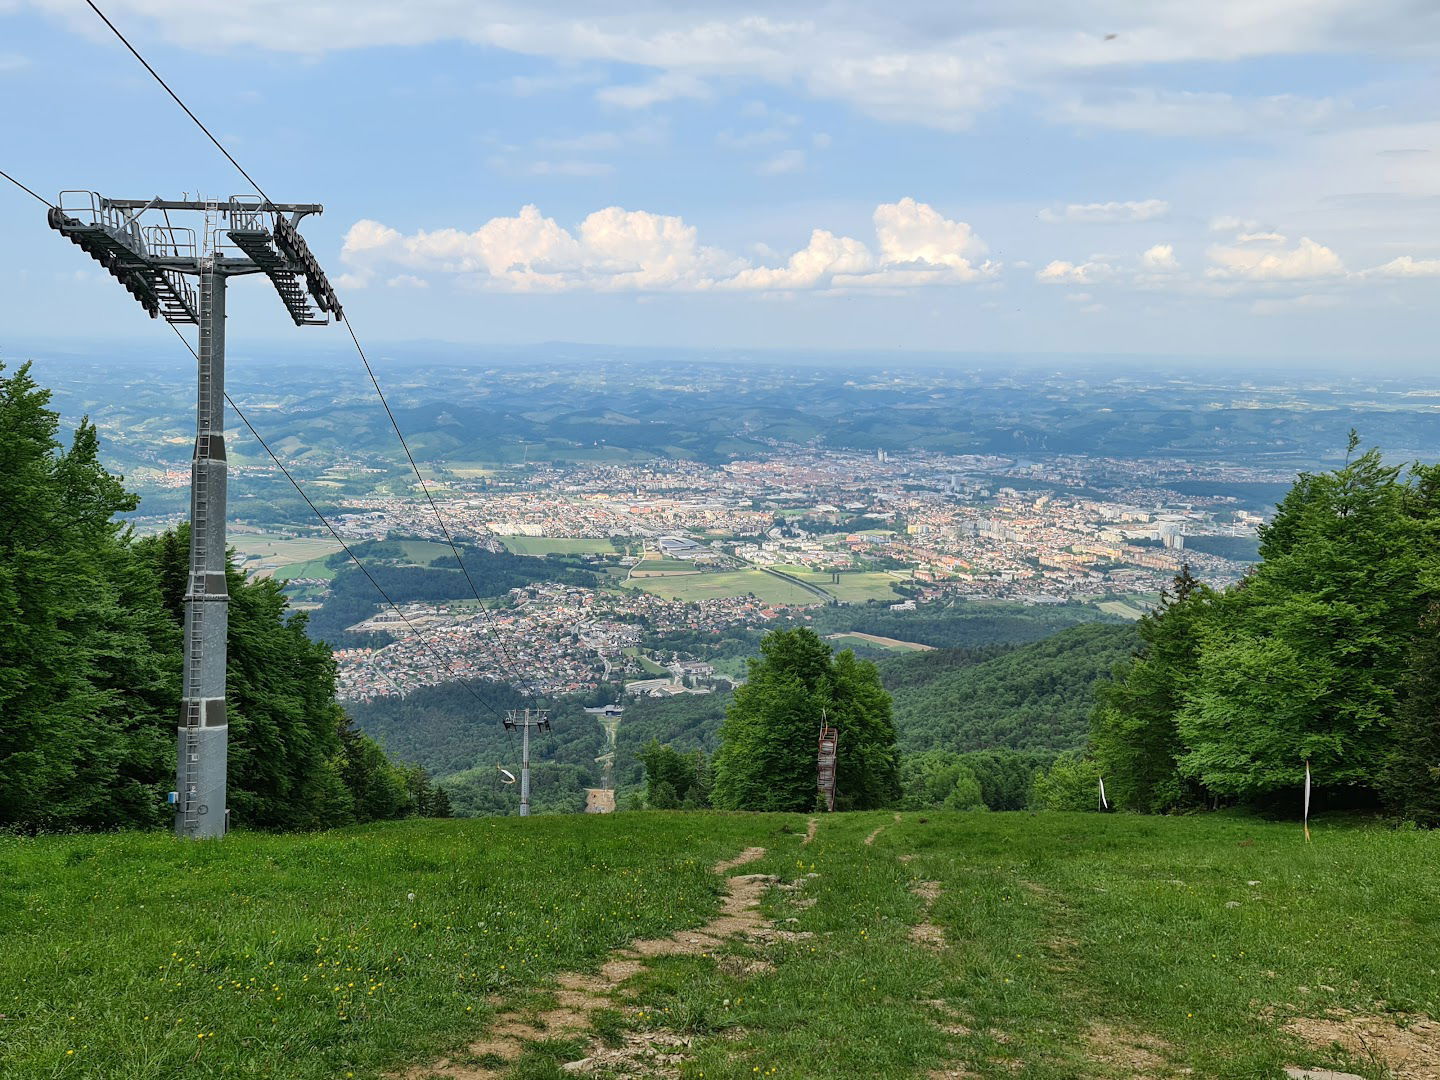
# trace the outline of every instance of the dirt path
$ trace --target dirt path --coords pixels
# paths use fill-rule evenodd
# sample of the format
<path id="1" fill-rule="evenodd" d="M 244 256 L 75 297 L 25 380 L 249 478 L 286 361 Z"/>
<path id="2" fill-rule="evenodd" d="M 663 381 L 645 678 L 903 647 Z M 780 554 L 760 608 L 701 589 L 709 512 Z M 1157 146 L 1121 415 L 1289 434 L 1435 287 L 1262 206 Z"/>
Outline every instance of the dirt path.
<path id="1" fill-rule="evenodd" d="M 921 921 L 911 927 L 909 938 L 913 943 L 937 950 L 945 947 L 946 941 L 943 930 L 929 919 L 934 904 L 940 897 L 942 890 L 940 884 L 934 881 L 920 881 L 910 888 L 911 893 L 921 899 L 923 906 Z"/>
<path id="2" fill-rule="evenodd" d="M 454 1057 L 411 1068 L 398 1075 L 406 1080 L 486 1080 L 502 1076 L 522 1056 L 527 1041 L 578 1035 L 591 1030 L 593 1013 L 616 1006 L 624 983 L 642 971 L 651 957 L 674 955 L 708 955 L 722 948 L 726 940 L 744 935 L 763 937 L 777 932 L 768 928 L 757 907 L 766 888 L 778 881 L 773 875 L 749 874 L 730 877 L 719 915 L 700 928 L 679 931 L 665 938 L 636 941 L 612 953 L 595 974 L 567 973 L 555 977 L 554 1006 L 530 1012 L 500 1013 L 489 1031 Z M 595 1072 L 638 1071 L 660 1076 L 675 1075 L 691 1040 L 667 1032 L 627 1032 L 622 1045 L 605 1049 L 592 1042 L 589 1055 L 565 1065 L 565 1071 L 579 1075 Z M 766 848 L 752 847 L 712 868 L 720 876 L 766 855 Z"/>
<path id="3" fill-rule="evenodd" d="M 872 846 L 879 835 L 887 826 L 883 825 L 877 827 L 864 839 L 863 843 L 867 846 Z M 895 813 L 894 820 L 897 823 L 901 821 L 902 817 L 899 813 Z"/>
<path id="4" fill-rule="evenodd" d="M 807 830 L 805 835 L 801 842 L 801 846 L 806 846 L 814 840 L 818 827 L 818 818 L 812 816 L 807 823 Z"/>

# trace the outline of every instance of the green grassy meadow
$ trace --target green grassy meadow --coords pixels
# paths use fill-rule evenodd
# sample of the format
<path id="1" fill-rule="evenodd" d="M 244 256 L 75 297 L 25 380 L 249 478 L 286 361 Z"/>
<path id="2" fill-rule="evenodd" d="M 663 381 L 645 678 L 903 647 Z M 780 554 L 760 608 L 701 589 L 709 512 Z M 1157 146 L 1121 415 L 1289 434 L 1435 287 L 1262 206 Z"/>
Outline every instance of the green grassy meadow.
<path id="1" fill-rule="evenodd" d="M 747 569 L 723 572 L 631 579 L 627 584 L 666 598 L 688 601 L 716 597 L 738 597 L 752 594 L 764 602 L 776 604 L 814 604 L 820 602 L 815 595 L 798 585 L 758 569 Z"/>
<path id="2" fill-rule="evenodd" d="M 1189 1075 L 1244 1080 L 1279 1077 L 1282 1065 L 1331 1066 L 1375 1080 L 1390 1076 L 1379 1057 L 1289 1033 L 1293 1018 L 1367 1016 L 1398 1028 L 1440 1013 L 1440 834 L 1320 820 L 1308 846 L 1295 826 L 1230 815 L 1155 819 L 1117 814 L 872 813 L 826 816 L 807 847 L 804 816 L 670 813 L 402 822 L 301 837 L 236 833 L 221 843 L 183 844 L 159 833 L 0 838 L 0 1077 L 373 1077 L 448 1054 L 483 1035 L 499 1007 L 539 1008 L 556 973 L 594 970 L 608 952 L 630 940 L 703 924 L 717 911 L 722 883 L 708 868 L 750 845 L 769 853 L 740 871 L 778 875 L 761 908 L 789 937 L 726 943 L 727 956 L 659 956 L 594 1021 L 601 1044 L 645 1032 L 690 1036 L 682 1077 L 923 1077 L 940 1067 L 976 1077 L 1076 1078 Z M 585 1043 L 538 1034 L 509 1076 L 554 1079 Z"/>
<path id="3" fill-rule="evenodd" d="M 1141 619 L 1145 614 L 1145 610 L 1124 601 L 1099 601 L 1096 606 L 1100 611 L 1134 621 Z"/>
<path id="4" fill-rule="evenodd" d="M 297 567 L 304 566 L 308 571 L 318 565 L 322 570 L 325 558 L 340 550 L 340 545 L 331 539 L 309 538 L 283 538 L 260 532 L 236 532 L 229 539 L 230 546 L 244 556 L 257 556 L 259 561 L 247 565 L 247 569 L 265 576 L 290 577 L 333 577 L 333 571 L 322 573 L 297 572 Z"/>
<path id="5" fill-rule="evenodd" d="M 901 598 L 894 588 L 898 580 L 888 573 L 875 571 L 840 573 L 838 583 L 833 582 L 829 573 L 788 565 L 779 565 L 774 568 L 805 582 L 819 586 L 842 603 L 865 603 L 871 600 L 895 601 Z"/>

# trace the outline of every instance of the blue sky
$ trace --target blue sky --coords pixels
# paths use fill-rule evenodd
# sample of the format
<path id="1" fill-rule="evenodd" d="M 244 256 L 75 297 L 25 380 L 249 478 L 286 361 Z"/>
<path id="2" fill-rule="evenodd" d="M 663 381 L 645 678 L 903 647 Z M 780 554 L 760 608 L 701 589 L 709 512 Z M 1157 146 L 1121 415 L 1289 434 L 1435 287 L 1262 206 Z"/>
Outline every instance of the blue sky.
<path id="1" fill-rule="evenodd" d="M 1434 358 L 1440 278 L 1440 119 L 1436 115 L 1440 6 L 1415 0 L 1041 0 L 862 3 L 508 3 L 425 0 L 287 4 L 277 0 L 114 0 L 103 7 L 274 197 L 326 204 L 306 230 L 366 340 L 781 346 L 1190 354 L 1303 362 L 1308 357 L 1418 362 Z M 49 196 L 72 186 L 123 196 L 239 193 L 247 186 L 78 0 L 0 0 L 0 165 Z M 140 340 L 158 332 L 120 291 L 45 227 L 41 207 L 0 190 L 0 355 L 44 338 Z M 243 281 L 233 292 L 231 340 L 294 343 L 297 335 L 261 282 Z"/>

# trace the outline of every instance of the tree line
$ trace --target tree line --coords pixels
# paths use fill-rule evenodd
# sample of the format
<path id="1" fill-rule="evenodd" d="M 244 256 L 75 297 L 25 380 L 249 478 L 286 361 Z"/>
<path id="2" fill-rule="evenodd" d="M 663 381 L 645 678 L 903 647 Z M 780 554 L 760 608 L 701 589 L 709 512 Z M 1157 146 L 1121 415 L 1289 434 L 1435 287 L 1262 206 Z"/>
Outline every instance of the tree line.
<path id="1" fill-rule="evenodd" d="M 1361 454 L 1353 432 L 1346 463 L 1334 471 L 1301 475 L 1260 534 L 1260 563 L 1237 586 L 1221 591 L 1202 584 L 1185 569 L 1138 628 L 1140 646 L 1099 691 L 1092 715 L 1089 754 L 1059 761 L 1037 791 L 1042 804 L 1094 806 L 1100 777 L 1117 807 L 1146 812 L 1166 812 L 1233 804 L 1297 806 L 1308 764 L 1320 806 L 1385 806 L 1396 814 L 1427 825 L 1440 825 L 1440 465 L 1387 466 L 1376 449 Z"/>
<path id="2" fill-rule="evenodd" d="M 27 829 L 155 827 L 171 822 L 166 795 L 175 783 L 176 725 L 180 702 L 183 610 L 188 558 L 188 527 L 139 538 L 116 516 L 136 509 L 139 499 L 103 466 L 96 427 L 82 418 L 68 444 L 61 441 L 59 416 L 25 364 L 10 372 L 0 363 L 0 826 Z M 418 768 L 394 765 L 375 742 L 357 730 L 335 700 L 336 671 L 329 647 L 308 638 L 305 615 L 291 613 L 278 583 L 247 579 L 232 566 L 227 574 L 230 594 L 227 712 L 230 728 L 229 801 L 237 826 L 274 829 L 318 828 L 412 814 L 448 815 L 448 797 Z"/>

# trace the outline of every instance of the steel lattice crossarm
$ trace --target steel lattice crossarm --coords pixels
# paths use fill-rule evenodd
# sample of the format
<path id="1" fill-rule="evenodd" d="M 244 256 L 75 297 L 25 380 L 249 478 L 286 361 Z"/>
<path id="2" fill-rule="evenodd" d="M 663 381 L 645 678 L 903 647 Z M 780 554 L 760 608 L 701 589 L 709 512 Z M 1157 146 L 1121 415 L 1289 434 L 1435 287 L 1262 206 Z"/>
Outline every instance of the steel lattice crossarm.
<path id="1" fill-rule="evenodd" d="M 49 224 L 101 264 L 151 315 L 178 324 L 199 324 L 195 291 L 185 278 L 209 268 L 224 276 L 265 273 L 296 325 L 323 325 L 343 317 L 343 309 L 326 276 L 297 229 L 302 217 L 324 211 L 320 204 L 287 204 L 240 196 L 224 200 L 111 199 L 90 191 L 65 191 L 48 215 Z M 201 230 L 171 223 L 170 211 L 203 213 Z"/>

